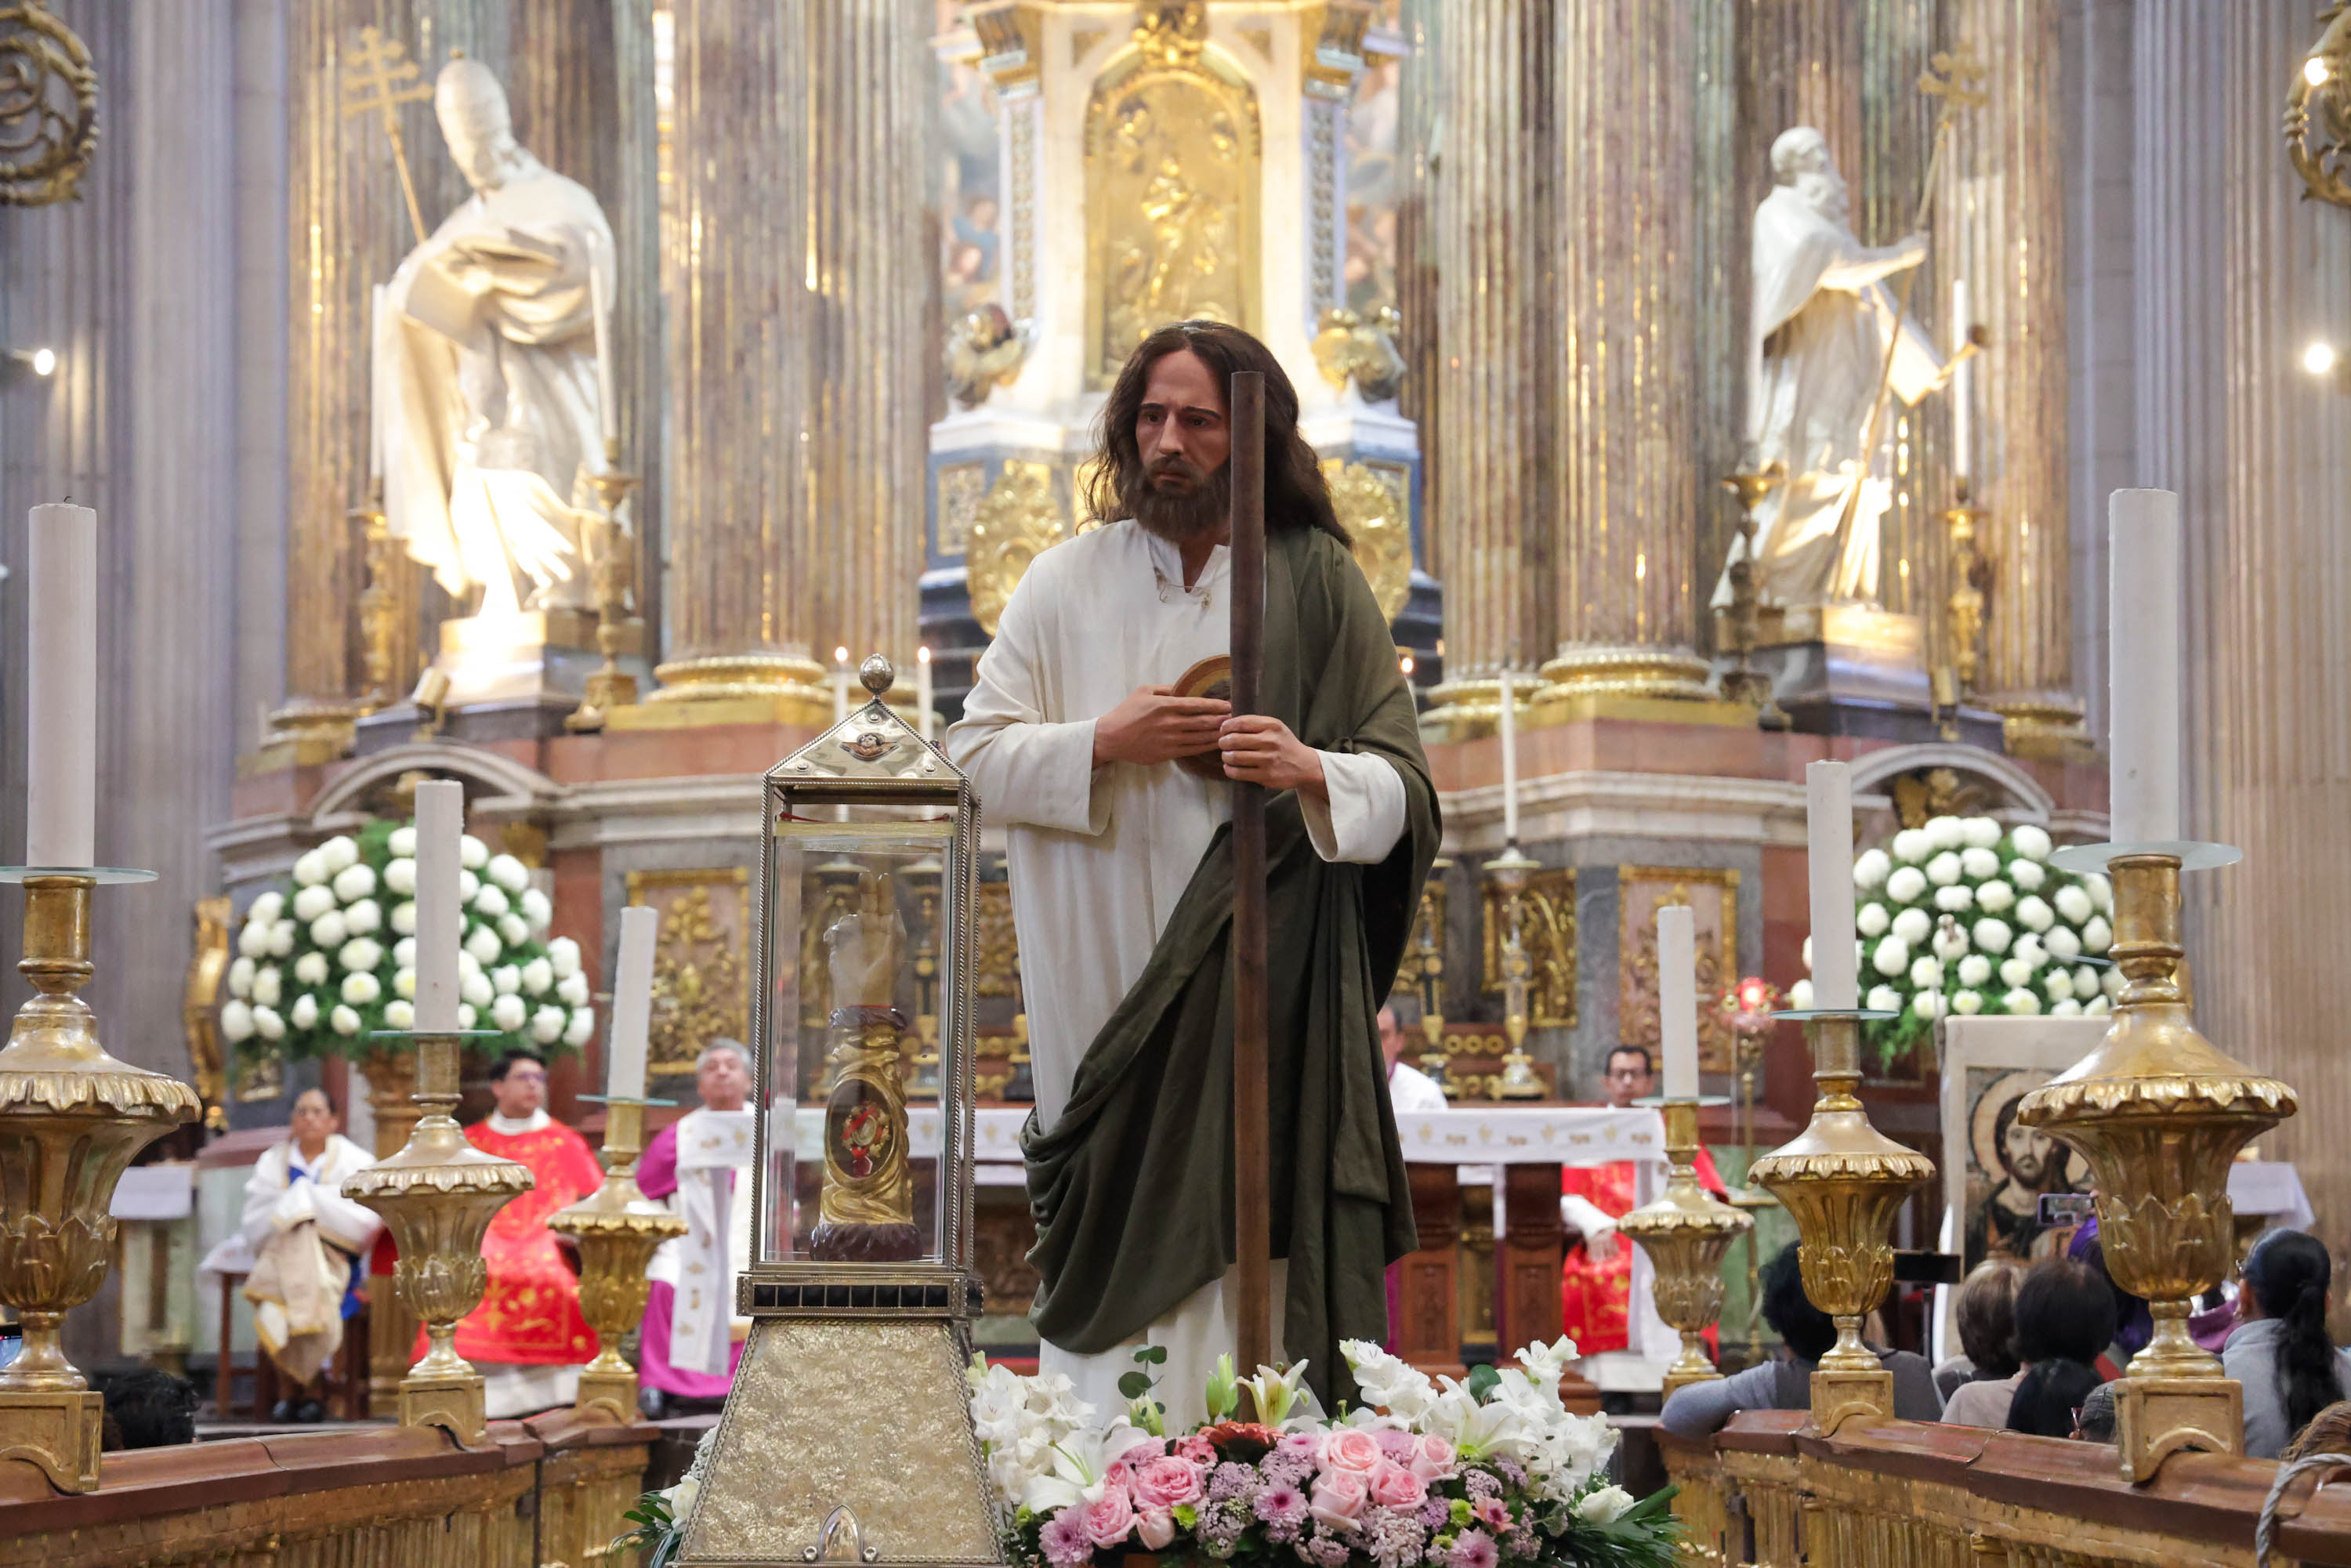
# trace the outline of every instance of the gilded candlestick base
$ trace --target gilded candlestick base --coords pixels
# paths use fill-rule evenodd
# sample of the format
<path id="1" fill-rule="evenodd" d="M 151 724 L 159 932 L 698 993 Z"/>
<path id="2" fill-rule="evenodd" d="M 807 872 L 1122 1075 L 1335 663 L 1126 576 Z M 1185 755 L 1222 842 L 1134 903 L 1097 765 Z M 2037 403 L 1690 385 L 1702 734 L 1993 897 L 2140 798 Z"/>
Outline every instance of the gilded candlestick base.
<path id="1" fill-rule="evenodd" d="M 1660 1317 L 1681 1333 L 1682 1350 L 1665 1375 L 1664 1390 L 1667 1396 L 1685 1385 L 1720 1378 L 1721 1374 L 1704 1351 L 1702 1334 L 1719 1318 L 1723 1293 L 1721 1261 L 1731 1242 L 1752 1228 L 1750 1217 L 1714 1198 L 1699 1184 L 1695 1165 L 1699 1144 L 1696 1100 L 1671 1100 L 1662 1105 L 1670 1172 L 1666 1191 L 1656 1201 L 1628 1212 L 1618 1222 L 1619 1232 L 1639 1243 L 1648 1254 L 1656 1270 L 1655 1297 Z"/>
<path id="2" fill-rule="evenodd" d="M 604 664 L 587 677 L 581 704 L 564 722 L 574 732 L 601 731 L 611 708 L 636 704 L 639 693 L 635 676 L 620 667 L 619 655 L 628 638 L 629 607 L 633 583 L 633 533 L 617 516 L 640 478 L 618 471 L 618 442 L 607 442 L 605 471 L 589 476 L 603 508 L 603 516 L 589 517 L 586 533 L 592 549 L 590 574 L 598 612 L 597 643 Z"/>
<path id="3" fill-rule="evenodd" d="M 2187 1448 L 2241 1453 L 2241 1390 L 2188 1334 L 2193 1301 L 2225 1277 L 2235 1258 L 2233 1208 L 2227 1196 L 2228 1167 L 2241 1146 L 2298 1108 L 2289 1086 L 2250 1071 L 2196 1030 L 2179 981 L 2179 855 L 2130 852 L 2111 860 L 2115 936 L 2110 953 L 2127 979 L 2104 1040 L 2082 1061 L 2019 1103 L 2018 1124 L 2042 1129 L 2078 1150 L 2091 1166 L 2105 1263 L 2116 1283 L 2148 1301 L 2155 1333 L 2116 1385 L 2120 1472 L 2134 1482 L 2149 1479 L 2167 1454 Z"/>
<path id="4" fill-rule="evenodd" d="M 601 1158 L 607 1175 L 598 1191 L 549 1217 L 549 1228 L 573 1239 L 580 1252 L 580 1301 L 583 1317 L 599 1336 L 600 1353 L 581 1372 L 575 1407 L 582 1411 L 601 1407 L 624 1423 L 637 1418 L 638 1375 L 620 1352 L 622 1337 L 643 1319 L 651 1289 L 646 1270 L 654 1251 L 667 1239 L 686 1234 L 687 1221 L 642 1192 L 633 1176 L 643 1145 L 643 1102 L 608 1099 L 608 1123 Z"/>
<path id="5" fill-rule="evenodd" d="M 96 875 L 27 875 L 21 971 L 37 993 L 19 1009 L 0 1060 L 0 1301 L 17 1311 L 24 1339 L 18 1358 L 0 1371 L 0 1458 L 30 1460 L 62 1491 L 87 1491 L 97 1487 L 103 1402 L 63 1354 L 58 1333 L 66 1312 L 97 1294 L 111 1260 L 117 1227 L 109 1205 L 129 1160 L 152 1141 L 201 1113 L 201 1102 L 189 1085 L 113 1059 L 100 1044 L 90 1009 L 77 994 L 95 971 L 89 960 L 90 904 Z"/>
<path id="6" fill-rule="evenodd" d="M 1891 1378 L 1860 1337 L 1861 1322 L 1880 1302 L 1892 1283 L 1893 1250 L 1887 1237 L 1893 1216 L 1909 1192 L 1936 1175 L 1931 1160 L 1876 1132 L 1854 1091 L 1859 1082 L 1860 1014 L 1822 1013 L 1805 1022 L 1820 1093 L 1808 1125 L 1796 1139 L 1754 1162 L 1750 1177 L 1778 1197 L 1799 1225 L 1801 1272 L 1807 1298 L 1834 1319 L 1839 1337 L 1813 1376 L 1813 1427 L 1826 1436 L 1854 1416 L 1893 1414 Z"/>
<path id="7" fill-rule="evenodd" d="M 487 1286 L 487 1266 L 480 1249 L 486 1228 L 500 1208 L 536 1184 L 528 1167 L 474 1147 L 449 1113 L 458 1101 L 458 1036 L 418 1032 L 415 1103 L 424 1110 L 405 1146 L 393 1155 L 346 1179 L 342 1193 L 382 1215 L 399 1253 L 393 1281 L 400 1300 L 424 1325 L 429 1348 L 399 1385 L 402 1424 L 444 1426 L 464 1445 L 475 1445 L 487 1438 L 483 1379 L 453 1346 L 457 1322 L 479 1304 Z"/>

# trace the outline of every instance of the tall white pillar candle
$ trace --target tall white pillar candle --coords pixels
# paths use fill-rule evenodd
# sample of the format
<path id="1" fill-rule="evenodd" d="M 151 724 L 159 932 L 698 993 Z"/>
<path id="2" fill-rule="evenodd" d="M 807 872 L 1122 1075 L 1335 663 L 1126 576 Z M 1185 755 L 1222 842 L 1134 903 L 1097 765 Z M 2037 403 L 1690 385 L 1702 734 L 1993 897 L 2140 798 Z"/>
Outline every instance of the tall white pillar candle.
<path id="1" fill-rule="evenodd" d="M 607 1094 L 615 1098 L 642 1098 L 645 1093 L 649 1042 L 650 998 L 658 915 L 650 906 L 632 905 L 622 908 L 610 1022 Z"/>
<path id="2" fill-rule="evenodd" d="M 590 265 L 591 298 L 600 409 L 600 433 L 608 444 L 618 438 L 619 425 L 611 322 L 612 288 L 611 258 L 599 249 Z"/>
<path id="3" fill-rule="evenodd" d="M 1699 1090 L 1697 1031 L 1697 986 L 1693 910 L 1687 905 L 1667 905 L 1656 910 L 1661 1040 L 1665 1099 L 1697 1099 Z"/>
<path id="4" fill-rule="evenodd" d="M 849 707 L 850 674 L 848 664 L 848 649 L 844 646 L 836 647 L 836 659 L 832 680 L 833 700 L 833 722 L 837 727 L 847 718 Z"/>
<path id="5" fill-rule="evenodd" d="M 933 673 L 931 651 L 925 645 L 918 647 L 916 678 L 919 735 L 925 743 L 933 741 L 935 722 Z"/>
<path id="6" fill-rule="evenodd" d="M 1519 834 L 1515 725 L 1515 690 L 1510 670 L 1506 666 L 1500 673 L 1499 686 L 1499 728 L 1501 754 L 1504 825 L 1507 844 L 1516 845 Z"/>
<path id="7" fill-rule="evenodd" d="M 416 845 L 415 1029 L 421 1032 L 448 1032 L 459 1028 L 459 946 L 463 928 L 460 888 L 463 786 L 454 780 L 420 781 L 415 789 Z"/>
<path id="8" fill-rule="evenodd" d="M 2117 489 L 2110 496 L 2110 839 L 2118 844 L 2171 841 L 2180 838 L 2182 536 L 2178 496 L 2165 489 Z"/>
<path id="9" fill-rule="evenodd" d="M 1825 1010 L 1853 1010 L 1858 1006 L 1855 924 L 1850 771 L 1848 765 L 1839 761 L 1814 761 L 1807 767 L 1809 880 L 1814 1008 Z"/>
<path id="10" fill-rule="evenodd" d="M 1965 481 L 1971 472 L 1971 415 L 1970 399 L 1971 361 L 1961 357 L 1953 372 L 1949 388 L 1952 403 L 1952 451 L 1950 465 L 1954 478 Z M 1970 327 L 1969 285 L 1964 277 L 1952 282 L 1953 354 L 1963 353 Z"/>
<path id="11" fill-rule="evenodd" d="M 88 507 L 58 504 L 32 507 L 28 519 L 26 615 L 29 644 L 26 669 L 27 727 L 26 865 L 78 868 L 94 864 L 97 676 L 96 599 L 96 513 Z"/>

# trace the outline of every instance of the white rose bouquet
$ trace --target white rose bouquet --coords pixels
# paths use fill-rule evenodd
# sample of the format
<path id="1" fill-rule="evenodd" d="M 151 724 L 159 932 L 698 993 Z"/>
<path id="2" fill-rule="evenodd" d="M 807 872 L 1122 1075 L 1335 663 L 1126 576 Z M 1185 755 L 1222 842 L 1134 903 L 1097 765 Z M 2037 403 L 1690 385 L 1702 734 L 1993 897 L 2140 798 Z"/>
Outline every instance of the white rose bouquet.
<path id="1" fill-rule="evenodd" d="M 2123 984 L 2119 971 L 2104 961 L 2112 940 L 2111 887 L 2104 875 L 2074 876 L 2048 864 L 2053 846 L 2048 832 L 2029 823 L 2006 831 L 1993 819 L 1943 816 L 1895 834 L 1888 847 L 1865 849 L 1855 861 L 1862 1006 L 1902 1016 L 1870 1027 L 1867 1036 L 1886 1061 L 1896 1060 L 1929 1039 L 1935 1019 L 1947 1013 L 2103 1017 Z M 1789 990 L 1792 1009 L 1812 1008 L 1812 981 L 1802 978 Z M 1808 938 L 1802 956 L 1809 970 L 1813 956 Z"/>
<path id="2" fill-rule="evenodd" d="M 226 980 L 229 996 L 220 1013 L 223 1036 L 242 1050 L 296 1057 L 361 1053 L 372 1030 L 414 1027 L 415 829 L 376 819 L 355 836 L 339 834 L 296 860 L 290 891 L 265 891 L 248 907 Z M 461 844 L 460 1028 L 498 1030 L 502 1038 L 485 1042 L 491 1054 L 515 1048 L 546 1052 L 579 1049 L 594 1030 L 594 1017 L 578 945 L 568 937 L 545 941 L 553 909 L 520 862 L 466 834 Z"/>

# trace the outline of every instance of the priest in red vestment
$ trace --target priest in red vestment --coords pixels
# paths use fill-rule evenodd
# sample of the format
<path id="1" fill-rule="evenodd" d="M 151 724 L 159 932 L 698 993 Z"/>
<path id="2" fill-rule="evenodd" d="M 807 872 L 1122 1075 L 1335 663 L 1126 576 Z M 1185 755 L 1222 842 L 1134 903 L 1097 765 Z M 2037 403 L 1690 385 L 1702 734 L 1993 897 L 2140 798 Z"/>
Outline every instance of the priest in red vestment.
<path id="1" fill-rule="evenodd" d="M 596 1354 L 597 1342 L 580 1312 L 578 1276 L 547 1221 L 554 1213 L 598 1189 L 603 1177 L 599 1163 L 579 1133 L 553 1122 L 544 1108 L 548 1075 L 540 1057 L 517 1051 L 501 1058 L 491 1074 L 496 1110 L 483 1122 L 465 1129 L 469 1142 L 487 1152 L 525 1165 L 534 1175 L 536 1186 L 507 1204 L 491 1221 L 482 1247 L 490 1279 L 482 1304 L 458 1324 L 455 1348 L 485 1375 L 487 1413 L 494 1418 L 525 1416 L 574 1402 L 580 1366 Z"/>
<path id="2" fill-rule="evenodd" d="M 1628 1350 L 1632 1249 L 1616 1233 L 1616 1220 L 1635 1207 L 1635 1164 L 1625 1161 L 1595 1166 L 1565 1167 L 1562 1173 L 1562 1218 L 1572 1237 L 1581 1238 L 1566 1250 L 1562 1276 L 1562 1330 L 1584 1356 Z M 1648 1051 L 1639 1045 L 1619 1044 L 1609 1055 L 1604 1084 L 1608 1104 L 1622 1110 L 1653 1092 L 1653 1064 Z M 1702 1186 L 1720 1197 L 1726 1190 L 1709 1155 L 1701 1145 L 1694 1162 Z"/>

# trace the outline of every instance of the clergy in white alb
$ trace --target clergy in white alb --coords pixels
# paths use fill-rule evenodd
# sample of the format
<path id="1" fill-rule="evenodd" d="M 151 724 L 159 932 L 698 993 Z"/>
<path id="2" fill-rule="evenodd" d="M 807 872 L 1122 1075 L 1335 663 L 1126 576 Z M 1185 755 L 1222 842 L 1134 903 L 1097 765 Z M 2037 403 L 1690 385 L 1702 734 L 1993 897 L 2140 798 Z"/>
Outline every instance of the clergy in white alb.
<path id="1" fill-rule="evenodd" d="M 1024 1142 L 1040 1230 L 1041 1368 L 1071 1375 L 1081 1397 L 1111 1409 L 1136 1343 L 1166 1347 L 1157 1394 L 1174 1421 L 1200 1417 L 1205 1375 L 1235 1341 L 1224 1276 L 1231 1261 L 1230 992 L 1223 955 L 1230 906 L 1229 785 L 1174 760 L 1222 751 L 1225 773 L 1268 785 L 1273 896 L 1275 1257 L 1275 1338 L 1321 1378 L 1335 1373 L 1337 1333 L 1383 1338 L 1382 1251 L 1409 1240 L 1410 1217 L 1373 1019 L 1402 946 L 1397 888 L 1435 853 L 1436 805 L 1386 627 L 1344 545 L 1280 369 L 1256 340 L 1227 326 L 1187 322 L 1145 340 L 1105 408 L 1104 514 L 1124 517 L 1039 555 L 1009 601 L 947 747 L 976 784 L 986 822 L 1005 831 L 1038 1103 Z M 1269 501 L 1266 715 L 1228 720 L 1223 702 L 1172 695 L 1168 687 L 1196 663 L 1228 652 L 1230 608 L 1224 389 L 1236 367 L 1267 371 Z"/>
<path id="2" fill-rule="evenodd" d="M 1906 407 L 1940 384 L 1945 371 L 1935 348 L 1915 319 L 1903 315 L 1884 278 L 1923 262 L 1928 242 L 1918 235 L 1885 248 L 1864 246 L 1850 228 L 1848 194 L 1820 131 L 1798 126 L 1774 141 L 1770 158 L 1776 184 L 1757 209 L 1751 238 L 1752 298 L 1748 361 L 1750 464 L 1758 471 L 1778 463 L 1786 476 L 1757 507 L 1756 584 L 1760 603 L 1782 608 L 1876 601 L 1880 522 L 1892 496 L 1886 478 L 1868 476 L 1867 430 L 1882 377 Z M 1711 602 L 1718 611 L 1729 608 L 1732 588 L 1727 564 Z M 1876 434 L 1882 447 L 1892 436 L 1889 413 Z M 1889 374 L 1886 361 L 1889 336 L 1896 340 Z M 1730 560 L 1740 559 L 1744 547 L 1734 538 Z"/>
<path id="3" fill-rule="evenodd" d="M 651 1288 L 641 1336 L 641 1377 L 643 1387 L 663 1396 L 699 1401 L 724 1400 L 741 1354 L 749 1319 L 737 1315 L 735 1280 L 749 1267 L 753 1227 L 749 1177 L 754 1148 L 754 1117 L 746 1103 L 752 1078 L 747 1056 L 739 1042 L 721 1039 L 707 1046 L 696 1061 L 697 1089 L 703 1105 L 654 1135 L 639 1165 L 638 1184 L 649 1197 L 664 1198 L 688 1222 L 687 1233 L 662 1244 L 648 1269 Z"/>

